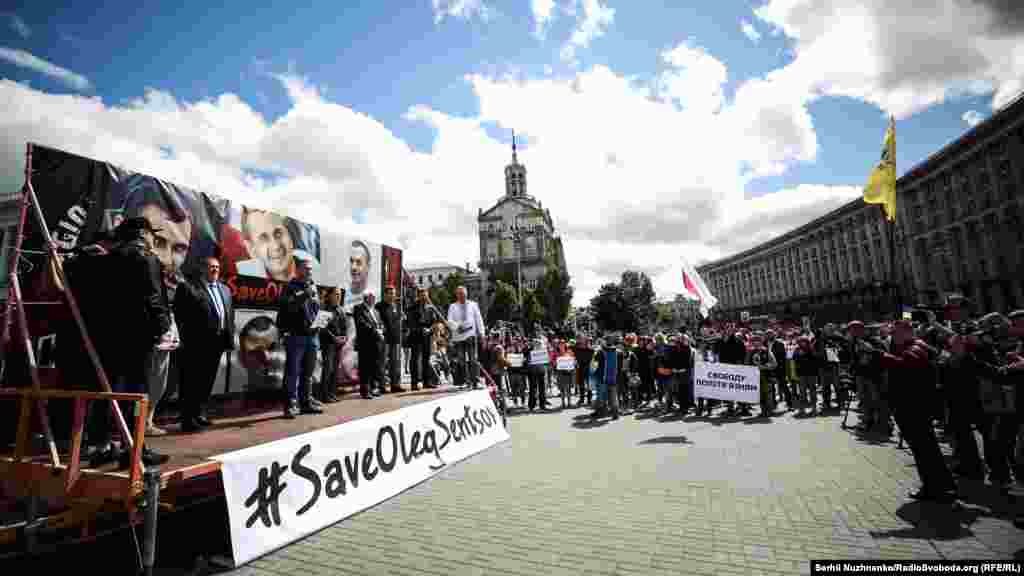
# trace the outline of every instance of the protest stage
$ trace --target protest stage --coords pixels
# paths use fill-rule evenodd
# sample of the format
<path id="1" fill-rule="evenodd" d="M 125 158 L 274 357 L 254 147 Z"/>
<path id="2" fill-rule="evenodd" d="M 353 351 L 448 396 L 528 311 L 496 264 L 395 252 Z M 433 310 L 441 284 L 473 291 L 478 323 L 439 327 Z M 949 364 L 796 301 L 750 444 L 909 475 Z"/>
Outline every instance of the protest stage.
<path id="1" fill-rule="evenodd" d="M 355 475 L 366 472 L 367 461 L 351 461 L 354 450 L 366 455 L 368 447 L 376 450 L 380 428 L 390 428 L 378 458 L 393 469 L 374 480 L 364 477 L 362 487 L 347 476 L 349 497 L 337 498 L 337 480 L 325 473 L 317 513 L 309 513 L 302 524 L 283 498 L 280 509 L 282 532 L 272 536 L 265 532 L 258 539 L 242 535 L 236 530 L 250 516 L 244 512 L 246 496 L 235 494 L 234 503 L 229 501 L 235 561 L 239 564 L 389 498 L 424 480 L 441 469 L 507 438 L 507 431 L 489 415 L 498 413 L 486 390 L 431 389 L 386 395 L 370 401 L 350 396 L 337 403 L 325 405 L 323 414 L 302 416 L 293 420 L 282 419 L 280 404 L 250 405 L 236 414 L 214 419 L 212 426 L 198 433 L 179 433 L 174 426 L 166 436 L 146 438 L 147 445 L 171 458 L 159 468 L 159 512 L 163 514 L 226 496 L 225 487 L 260 481 L 261 458 L 267 457 L 289 469 L 288 482 L 299 500 L 305 500 L 298 486 L 309 483 L 291 473 L 295 447 L 314 446 L 306 464 L 320 473 L 335 460 L 338 472 L 349 466 Z M 10 446 L 4 446 L 0 456 L 0 475 L 9 482 L 0 489 L 0 510 L 9 509 L 15 481 L 30 481 L 35 495 L 50 503 L 48 511 L 41 506 L 33 536 L 40 551 L 59 542 L 92 540 L 99 526 L 141 524 L 140 510 L 127 515 L 116 503 L 127 495 L 137 498 L 142 495 L 142 479 L 111 464 L 102 468 L 77 470 L 73 489 L 68 492 L 72 455 L 60 451 L 61 467 L 53 467 L 46 451 L 30 454 L 18 462 Z M 0 556 L 23 548 L 25 522 L 11 522 L 8 514 L 0 527 Z M 273 532 L 276 527 L 256 521 L 249 531 Z M 466 436 L 461 430 L 478 429 L 472 441 L 455 442 Z M 448 433 L 440 429 L 434 417 L 438 407 Z M 245 542 L 260 542 L 265 548 L 238 548 Z M 434 429 L 431 442 L 426 441 L 426 428 Z M 398 454 L 389 451 L 393 435 Z M 234 476 L 225 473 L 225 465 L 233 468 Z M 135 555 L 134 550 L 126 544 L 125 553 Z M 465 421 L 467 406 L 473 417 Z M 321 464 L 316 458 L 331 455 Z"/>

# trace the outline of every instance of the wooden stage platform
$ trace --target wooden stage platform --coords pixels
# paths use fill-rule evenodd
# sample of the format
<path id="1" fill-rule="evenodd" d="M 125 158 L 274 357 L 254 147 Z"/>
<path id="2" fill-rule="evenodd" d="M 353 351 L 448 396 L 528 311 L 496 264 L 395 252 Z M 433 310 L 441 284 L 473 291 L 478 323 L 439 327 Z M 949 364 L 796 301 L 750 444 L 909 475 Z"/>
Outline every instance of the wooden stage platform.
<path id="1" fill-rule="evenodd" d="M 388 394 L 366 401 L 355 394 L 343 395 L 338 403 L 324 405 L 324 413 L 317 415 L 301 415 L 291 420 L 282 417 L 283 407 L 280 402 L 254 401 L 245 406 L 242 400 L 230 401 L 217 407 L 211 417 L 212 425 L 200 432 L 190 433 L 181 432 L 175 418 L 157 419 L 157 425 L 168 431 L 166 436 L 146 437 L 146 445 L 156 451 L 169 456 L 170 460 L 160 467 L 165 486 L 194 477 L 216 472 L 220 464 L 210 457 L 325 428 L 346 422 L 378 414 L 394 411 L 404 407 L 462 392 L 467 389 L 448 387 Z M 224 414 L 218 418 L 217 412 Z"/>
<path id="2" fill-rule="evenodd" d="M 446 387 L 388 394 L 366 401 L 355 393 L 341 394 L 339 402 L 324 405 L 324 414 L 300 415 L 291 420 L 283 418 L 281 401 L 231 399 L 213 401 L 210 410 L 211 426 L 199 432 L 182 433 L 175 414 L 157 418 L 157 425 L 168 431 L 167 435 L 146 437 L 145 444 L 150 448 L 169 457 L 169 461 L 160 466 L 160 498 L 162 511 L 171 511 L 195 501 L 218 497 L 223 493 L 219 462 L 211 458 L 218 455 L 333 426 L 339 424 L 464 392 L 466 388 Z M 83 490 L 92 491 L 95 482 L 101 484 L 102 492 L 119 493 L 116 487 L 129 480 L 129 470 L 119 470 L 114 463 L 95 469 L 88 468 L 83 458 L 82 476 L 90 487 Z M 4 487 L 0 482 L 0 514 L 13 503 L 4 496 Z M 41 452 L 30 457 L 30 461 L 44 464 L 48 462 L 48 453 Z M 13 447 L 5 446 L 0 455 L 10 457 L 13 453 Z M 65 450 L 60 450 L 60 460 L 67 463 L 69 456 Z"/>

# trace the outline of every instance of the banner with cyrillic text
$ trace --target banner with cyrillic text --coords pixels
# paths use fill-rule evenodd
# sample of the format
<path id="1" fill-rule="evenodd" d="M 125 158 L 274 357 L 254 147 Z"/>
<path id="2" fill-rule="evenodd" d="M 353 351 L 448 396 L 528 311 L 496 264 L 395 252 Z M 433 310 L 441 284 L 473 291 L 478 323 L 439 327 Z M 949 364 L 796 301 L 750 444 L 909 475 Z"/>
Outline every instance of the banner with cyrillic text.
<path id="1" fill-rule="evenodd" d="M 383 501 L 432 476 L 448 466 L 509 438 L 488 390 L 478 390 L 419 404 L 214 457 L 220 462 L 228 510 L 233 557 L 236 567 Z"/>
<path id="2" fill-rule="evenodd" d="M 703 362 L 694 364 L 694 389 L 695 397 L 756 404 L 760 402 L 760 375 L 758 367 L 753 366 Z"/>

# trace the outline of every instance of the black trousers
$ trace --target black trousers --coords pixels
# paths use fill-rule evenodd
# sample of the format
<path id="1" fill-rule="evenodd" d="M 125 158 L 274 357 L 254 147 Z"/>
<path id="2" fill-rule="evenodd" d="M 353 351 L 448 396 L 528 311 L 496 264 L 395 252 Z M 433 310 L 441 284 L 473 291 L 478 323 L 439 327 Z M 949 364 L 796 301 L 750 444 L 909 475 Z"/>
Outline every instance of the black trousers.
<path id="1" fill-rule="evenodd" d="M 529 398 L 528 405 L 531 410 L 539 405 L 541 407 L 547 407 L 546 388 L 546 366 L 542 366 L 538 368 L 530 368 L 528 373 L 529 385 Z"/>
<path id="2" fill-rule="evenodd" d="M 186 343 L 182 355 L 183 361 L 179 391 L 179 398 L 181 405 L 181 418 L 186 419 L 202 416 L 210 397 L 224 350 L 222 340 L 218 339 L 194 344 Z"/>
<path id="3" fill-rule="evenodd" d="M 113 392 L 141 394 L 146 394 L 147 373 L 147 350 L 125 350 L 118 360 L 110 363 L 107 374 Z M 109 403 L 105 401 L 92 402 L 90 430 L 95 438 L 91 443 L 96 446 L 101 446 L 110 442 L 112 434 L 114 420 Z M 135 425 L 134 411 L 135 403 L 130 401 L 120 401 L 119 405 L 126 422 L 130 434 L 134 434 Z"/>
<path id="4" fill-rule="evenodd" d="M 431 373 L 429 362 L 430 350 L 429 342 L 424 338 L 420 338 L 414 339 L 410 337 L 411 342 L 410 351 L 411 356 L 410 361 L 410 372 L 411 382 L 413 386 L 418 386 L 422 383 L 426 384 L 432 382 Z"/>
<path id="5" fill-rule="evenodd" d="M 902 398 L 893 402 L 895 420 L 914 457 L 916 467 L 924 490 L 934 492 L 956 489 L 952 475 L 945 463 L 928 414 L 922 411 L 909 398 Z"/>
<path id="6" fill-rule="evenodd" d="M 332 400 L 337 397 L 337 367 L 338 347 L 333 342 L 325 343 L 321 343 L 322 364 L 321 377 L 318 389 L 314 395 L 318 400 L 322 401 Z"/>
<path id="7" fill-rule="evenodd" d="M 360 392 L 364 396 L 369 394 L 371 390 L 384 391 L 385 376 L 384 367 L 385 354 L 383 343 L 379 341 L 375 344 L 363 344 L 358 351 L 358 364 L 359 370 Z"/>

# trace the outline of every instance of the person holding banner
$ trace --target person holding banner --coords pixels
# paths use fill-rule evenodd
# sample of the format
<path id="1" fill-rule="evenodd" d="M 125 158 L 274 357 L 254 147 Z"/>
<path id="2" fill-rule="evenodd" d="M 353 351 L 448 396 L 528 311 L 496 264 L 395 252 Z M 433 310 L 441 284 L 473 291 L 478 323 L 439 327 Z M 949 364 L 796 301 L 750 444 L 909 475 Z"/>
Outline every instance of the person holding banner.
<path id="1" fill-rule="evenodd" d="M 539 332 L 533 343 L 533 347 L 530 351 L 528 360 L 529 366 L 528 372 L 529 384 L 529 399 L 528 406 L 531 413 L 538 405 L 542 411 L 549 408 L 546 391 L 546 379 L 550 358 L 546 342 Z"/>

